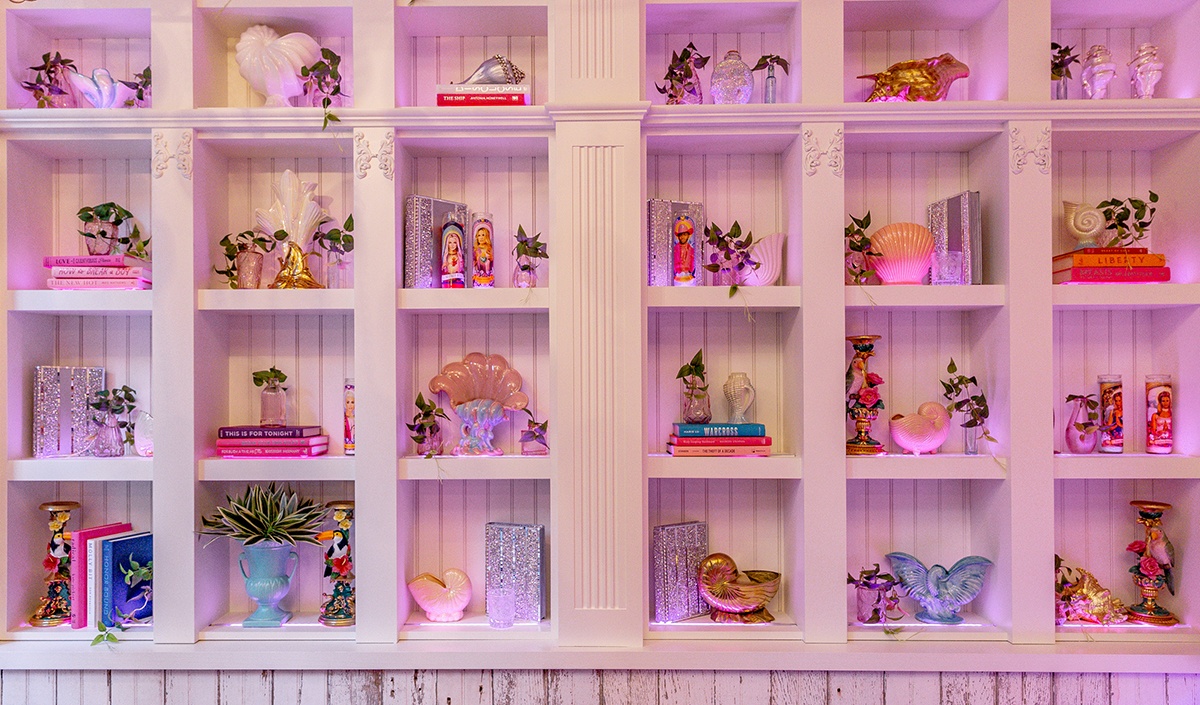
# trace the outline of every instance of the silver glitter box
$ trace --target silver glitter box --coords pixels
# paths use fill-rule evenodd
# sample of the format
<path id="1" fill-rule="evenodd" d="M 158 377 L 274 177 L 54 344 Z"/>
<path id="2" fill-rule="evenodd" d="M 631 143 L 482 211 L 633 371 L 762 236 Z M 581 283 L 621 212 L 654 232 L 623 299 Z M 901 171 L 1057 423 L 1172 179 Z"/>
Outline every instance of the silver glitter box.
<path id="1" fill-rule="evenodd" d="M 440 272 L 435 274 L 435 268 L 440 267 L 440 252 L 438 248 L 438 234 L 445 214 L 454 210 L 459 216 L 459 223 L 468 224 L 468 205 L 419 195 L 409 195 L 405 203 L 405 225 L 403 254 L 404 264 L 404 288 L 440 288 Z"/>
<path id="2" fill-rule="evenodd" d="M 60 457 L 83 451 L 94 415 L 88 405 L 93 393 L 104 388 L 104 369 L 100 367 L 37 366 L 35 370 L 33 428 L 33 455 L 37 458 Z"/>
<path id="3" fill-rule="evenodd" d="M 544 526 L 539 524 L 492 523 L 485 524 L 485 600 L 490 601 L 493 594 L 502 591 L 512 591 L 515 597 L 515 618 L 522 620 L 539 621 L 547 617 L 548 590 L 544 533 Z"/>
<path id="4" fill-rule="evenodd" d="M 653 606 L 652 622 L 657 623 L 675 622 L 706 614 L 710 611 L 709 605 L 702 599 L 699 588 L 698 575 L 699 566 L 708 555 L 708 542 L 707 523 L 694 521 L 654 527 L 651 550 L 652 568 L 651 574 Z"/>
<path id="5" fill-rule="evenodd" d="M 675 242 L 673 228 L 675 217 L 682 215 L 688 215 L 696 225 L 695 240 L 696 254 L 701 265 L 706 261 L 705 256 L 706 244 L 703 238 L 703 232 L 706 225 L 704 204 L 693 202 L 678 202 L 660 199 L 648 199 L 647 237 L 648 249 L 648 285 L 653 286 L 674 286 L 674 267 L 673 254 Z M 702 285 L 705 273 L 703 269 L 699 269 L 699 275 L 695 285 Z"/>
<path id="6" fill-rule="evenodd" d="M 983 284 L 980 193 L 976 191 L 966 191 L 928 205 L 928 226 L 935 239 L 934 261 L 948 253 L 962 252 L 962 274 L 960 284 Z"/>

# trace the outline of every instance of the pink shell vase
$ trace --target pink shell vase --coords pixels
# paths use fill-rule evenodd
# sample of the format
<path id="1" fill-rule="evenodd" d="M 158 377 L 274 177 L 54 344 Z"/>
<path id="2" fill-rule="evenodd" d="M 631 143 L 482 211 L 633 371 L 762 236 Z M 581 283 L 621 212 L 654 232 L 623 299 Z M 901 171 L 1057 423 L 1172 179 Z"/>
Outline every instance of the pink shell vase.
<path id="1" fill-rule="evenodd" d="M 879 278 L 883 284 L 922 284 L 924 278 L 931 268 L 933 259 L 934 241 L 932 233 L 926 227 L 913 223 L 893 223 L 878 230 L 872 237 L 872 249 L 881 255 L 873 263 Z"/>
<path id="2" fill-rule="evenodd" d="M 503 451 L 493 446 L 494 427 L 507 418 L 507 410 L 519 411 L 528 405 L 528 397 L 521 391 L 522 377 L 502 356 L 471 352 L 462 361 L 449 363 L 430 381 L 429 388 L 434 395 L 445 392 L 462 423 L 462 437 L 451 453 L 455 455 L 502 455 Z"/>
<path id="3" fill-rule="evenodd" d="M 428 620 L 436 622 L 452 622 L 461 620 L 472 596 L 472 584 L 466 573 L 458 569 L 447 569 L 441 579 L 429 573 L 423 573 L 408 583 L 408 588 L 417 603 L 426 613 Z"/>
<path id="4" fill-rule="evenodd" d="M 903 449 L 916 455 L 934 452 L 944 443 L 948 436 L 952 420 L 945 406 L 937 402 L 926 402 L 919 406 L 916 414 L 892 416 L 889 426 L 891 435 L 895 443 Z"/>

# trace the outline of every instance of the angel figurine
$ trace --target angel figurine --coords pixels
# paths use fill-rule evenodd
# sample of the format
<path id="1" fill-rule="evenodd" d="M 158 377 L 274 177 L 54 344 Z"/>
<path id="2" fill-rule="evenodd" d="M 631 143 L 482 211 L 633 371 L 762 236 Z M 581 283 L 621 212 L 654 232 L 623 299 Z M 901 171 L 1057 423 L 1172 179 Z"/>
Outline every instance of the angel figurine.
<path id="1" fill-rule="evenodd" d="M 969 556 L 961 559 L 948 571 L 942 565 L 935 565 L 927 569 L 922 562 L 913 556 L 902 552 L 893 552 L 885 556 L 890 560 L 894 572 L 905 588 L 908 595 L 919 603 L 922 609 L 915 616 L 918 621 L 934 624 L 958 624 L 964 620 L 958 613 L 961 607 L 976 598 L 982 589 L 985 571 L 993 564 L 990 560 L 977 556 Z"/>

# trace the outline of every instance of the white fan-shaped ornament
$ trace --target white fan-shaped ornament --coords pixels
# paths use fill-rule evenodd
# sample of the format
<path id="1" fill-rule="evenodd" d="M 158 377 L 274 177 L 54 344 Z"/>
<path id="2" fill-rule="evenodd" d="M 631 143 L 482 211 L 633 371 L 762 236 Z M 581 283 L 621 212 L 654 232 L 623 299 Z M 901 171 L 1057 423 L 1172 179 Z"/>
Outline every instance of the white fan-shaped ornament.
<path id="1" fill-rule="evenodd" d="M 1103 211 L 1083 204 L 1063 201 L 1065 227 L 1069 234 L 1078 241 L 1075 249 L 1098 246 L 1098 237 L 1105 231 L 1107 223 Z"/>
<path id="2" fill-rule="evenodd" d="M 776 233 L 762 239 L 753 245 L 750 251 L 752 259 L 759 263 L 758 267 L 743 275 L 743 283 L 750 286 L 771 286 L 778 280 L 782 273 L 783 259 L 782 253 L 785 237 L 785 233 Z"/>
<path id="3" fill-rule="evenodd" d="M 461 569 L 447 569 L 441 579 L 429 573 L 423 573 L 408 583 L 408 587 L 416 602 L 426 613 L 428 620 L 436 622 L 452 622 L 461 620 L 472 596 L 472 586 L 469 577 Z"/>
<path id="4" fill-rule="evenodd" d="M 881 256 L 875 259 L 873 263 L 878 276 L 883 284 L 922 284 L 924 278 L 931 268 L 933 259 L 934 241 L 932 233 L 926 227 L 913 223 L 893 223 L 878 230 L 872 237 L 872 250 L 879 252 Z"/>
<path id="5" fill-rule="evenodd" d="M 267 210 L 255 209 L 257 228 L 262 234 L 269 236 L 280 230 L 287 232 L 289 240 L 303 249 L 321 224 L 330 220 L 330 215 L 315 201 L 316 183 L 301 181 L 297 175 L 290 170 L 285 170 L 278 183 L 273 185 L 275 200 L 272 206 Z"/>
<path id="6" fill-rule="evenodd" d="M 133 99 L 136 93 L 133 89 L 114 79 L 108 70 L 103 68 L 96 68 L 90 77 L 74 72 L 68 72 L 67 76 L 78 93 L 96 108 L 121 108 L 126 107 L 126 101 Z"/>
<path id="7" fill-rule="evenodd" d="M 289 99 L 303 94 L 303 84 L 299 74 L 302 67 L 316 63 L 321 57 L 320 45 L 309 35 L 297 32 L 280 37 L 276 31 L 264 25 L 255 25 L 243 32 L 236 46 L 236 58 L 240 73 L 254 90 L 265 95 L 267 107 L 289 107 Z"/>

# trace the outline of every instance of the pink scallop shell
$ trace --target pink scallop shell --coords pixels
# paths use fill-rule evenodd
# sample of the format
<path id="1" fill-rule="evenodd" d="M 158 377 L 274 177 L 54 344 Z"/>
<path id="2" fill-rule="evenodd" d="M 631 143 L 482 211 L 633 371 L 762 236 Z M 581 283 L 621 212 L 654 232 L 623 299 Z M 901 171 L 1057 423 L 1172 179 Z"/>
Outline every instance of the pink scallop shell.
<path id="1" fill-rule="evenodd" d="M 872 262 L 881 282 L 885 284 L 922 284 L 924 278 L 932 266 L 934 246 L 933 234 L 926 227 L 913 223 L 893 223 L 882 228 L 871 236 L 872 249 L 881 255 Z"/>
<path id="2" fill-rule="evenodd" d="M 520 391 L 523 381 L 520 373 L 510 367 L 506 359 L 498 354 L 487 355 L 477 352 L 471 352 L 462 361 L 447 363 L 438 375 L 431 379 L 429 387 L 432 393 L 446 392 L 453 407 L 478 399 L 489 399 L 498 402 L 507 409 L 518 410 L 526 408 L 529 397 Z"/>

